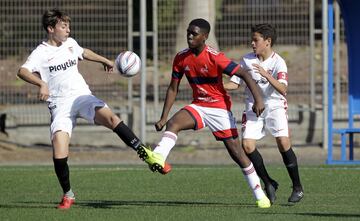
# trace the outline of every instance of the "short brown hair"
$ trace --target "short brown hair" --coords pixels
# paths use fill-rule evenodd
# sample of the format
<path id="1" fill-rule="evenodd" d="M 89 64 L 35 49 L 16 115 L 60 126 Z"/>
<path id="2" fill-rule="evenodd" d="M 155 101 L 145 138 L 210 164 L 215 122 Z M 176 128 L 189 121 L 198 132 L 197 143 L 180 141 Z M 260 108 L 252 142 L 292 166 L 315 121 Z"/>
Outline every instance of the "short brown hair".
<path id="1" fill-rule="evenodd" d="M 271 24 L 265 23 L 263 24 L 259 24 L 252 26 L 251 30 L 253 34 L 254 33 L 256 32 L 259 33 L 265 39 L 271 38 L 271 45 L 272 47 L 275 43 L 277 38 L 277 34 L 276 30 Z"/>
<path id="2" fill-rule="evenodd" d="M 42 23 L 43 27 L 47 33 L 47 28 L 48 26 L 55 27 L 57 23 L 61 21 L 66 22 L 71 22 L 71 20 L 70 16 L 66 14 L 66 13 L 55 8 L 56 9 L 53 9 L 45 11 L 42 17 Z"/>

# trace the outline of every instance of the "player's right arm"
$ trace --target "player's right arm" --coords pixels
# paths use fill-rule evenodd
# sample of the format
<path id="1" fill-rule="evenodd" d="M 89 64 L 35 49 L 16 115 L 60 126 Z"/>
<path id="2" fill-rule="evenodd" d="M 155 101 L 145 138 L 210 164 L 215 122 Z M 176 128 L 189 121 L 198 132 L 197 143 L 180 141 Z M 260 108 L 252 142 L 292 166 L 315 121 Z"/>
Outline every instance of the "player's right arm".
<path id="1" fill-rule="evenodd" d="M 112 72 L 113 70 L 114 65 L 114 61 L 112 61 L 102 56 L 87 48 L 83 48 L 83 52 L 82 56 L 87 60 L 100 63 L 103 64 L 104 68 L 104 70 L 108 72 Z"/>
<path id="2" fill-rule="evenodd" d="M 250 74 L 249 75 L 247 70 L 240 68 L 235 72 L 235 75 L 242 79 L 246 84 L 252 94 L 254 98 L 254 103 L 252 109 L 255 114 L 256 112 L 256 116 L 259 117 L 262 112 L 263 112 L 265 108 L 263 100 L 262 93 L 260 89 L 253 79 L 251 75 Z"/>
<path id="3" fill-rule="evenodd" d="M 45 101 L 48 99 L 49 95 L 49 90 L 47 84 L 40 78 L 38 73 L 34 72 L 35 73 L 30 72 L 28 69 L 21 67 L 18 72 L 17 75 L 19 78 L 31 84 L 35 85 L 39 87 L 38 98 L 43 101 Z"/>
<path id="4" fill-rule="evenodd" d="M 175 101 L 178 91 L 180 81 L 178 80 L 172 79 L 169 86 L 167 90 L 165 101 L 163 107 L 163 109 L 160 120 L 155 124 L 155 127 L 157 131 L 161 131 L 162 129 L 165 125 L 167 121 L 169 112 Z"/>

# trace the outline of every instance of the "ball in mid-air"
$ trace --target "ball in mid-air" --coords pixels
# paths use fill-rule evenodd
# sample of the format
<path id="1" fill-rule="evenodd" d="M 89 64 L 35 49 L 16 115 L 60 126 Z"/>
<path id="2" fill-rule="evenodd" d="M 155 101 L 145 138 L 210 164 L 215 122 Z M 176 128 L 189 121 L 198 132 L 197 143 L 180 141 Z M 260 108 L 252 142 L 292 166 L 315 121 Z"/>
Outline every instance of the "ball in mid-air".
<path id="1" fill-rule="evenodd" d="M 139 73 L 141 66 L 141 61 L 138 55 L 135 53 L 131 51 L 124 51 L 120 53 L 115 60 L 115 65 L 120 75 L 124 77 L 132 77 Z"/>

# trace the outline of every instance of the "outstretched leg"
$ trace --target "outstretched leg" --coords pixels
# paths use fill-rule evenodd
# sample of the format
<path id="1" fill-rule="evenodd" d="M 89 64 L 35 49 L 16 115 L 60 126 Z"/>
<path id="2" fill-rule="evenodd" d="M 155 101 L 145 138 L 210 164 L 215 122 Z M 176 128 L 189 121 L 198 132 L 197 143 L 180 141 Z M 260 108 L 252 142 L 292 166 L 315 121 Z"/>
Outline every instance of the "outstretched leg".
<path id="1" fill-rule="evenodd" d="M 95 110 L 95 116 L 94 120 L 96 124 L 102 125 L 110 129 L 119 136 L 121 140 L 123 140 L 125 144 L 137 151 L 140 146 L 144 146 L 141 142 L 140 140 L 126 124 L 116 115 L 112 112 L 110 108 L 106 107 L 96 107 Z"/>
<path id="2" fill-rule="evenodd" d="M 162 171 L 171 170 L 171 167 L 166 162 L 161 160 L 157 158 L 156 154 L 153 153 L 150 148 L 146 147 L 141 141 L 126 124 L 107 107 L 96 107 L 95 110 L 95 117 L 94 121 L 98 124 L 102 125 L 108 128 L 113 130 L 113 132 L 117 134 L 124 143 L 136 151 L 139 157 L 147 163 L 152 171 L 161 170 Z M 163 169 L 166 168 L 166 170 Z"/>
<path id="3" fill-rule="evenodd" d="M 162 137 L 160 141 L 157 145 L 153 152 L 161 159 L 166 160 L 172 148 L 175 146 L 177 138 L 177 134 L 182 130 L 194 129 L 195 125 L 195 122 L 189 112 L 183 109 L 179 111 L 167 122 L 166 127 L 166 131 L 164 132 Z M 169 172 L 170 172 L 170 170 L 164 171 L 164 169 L 157 169 L 160 173 L 165 174 Z"/>

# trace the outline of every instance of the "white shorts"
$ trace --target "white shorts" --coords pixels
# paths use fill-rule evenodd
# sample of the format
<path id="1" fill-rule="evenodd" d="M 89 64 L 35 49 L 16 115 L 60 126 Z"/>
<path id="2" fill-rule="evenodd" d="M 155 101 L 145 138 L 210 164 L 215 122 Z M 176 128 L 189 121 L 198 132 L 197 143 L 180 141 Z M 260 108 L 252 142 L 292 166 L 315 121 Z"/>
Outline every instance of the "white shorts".
<path id="1" fill-rule="evenodd" d="M 101 100 L 90 94 L 86 95 L 76 96 L 64 99 L 56 99 L 48 103 L 48 107 L 50 111 L 51 118 L 50 135 L 51 141 L 55 132 L 60 131 L 64 131 L 68 133 L 71 138 L 73 128 L 76 126 L 76 119 L 81 118 L 85 119 L 90 123 L 94 124 L 95 110 L 96 107 L 108 107 L 106 103 Z"/>
<path id="2" fill-rule="evenodd" d="M 265 129 L 274 137 L 289 137 L 288 121 L 288 117 L 286 107 L 274 107 L 272 108 L 266 107 L 264 112 L 257 118 L 256 115 L 253 111 L 248 109 L 243 113 L 242 122 L 242 138 L 253 139 L 258 140 L 266 135 Z"/>
<path id="3" fill-rule="evenodd" d="M 183 109 L 188 111 L 191 115 L 195 121 L 195 126 L 194 130 L 198 130 L 208 126 L 212 132 L 216 140 L 223 140 L 231 138 L 238 138 L 238 132 L 236 126 L 236 121 L 231 112 L 224 109 L 204 107 L 193 104 L 189 105 L 184 107 Z"/>

